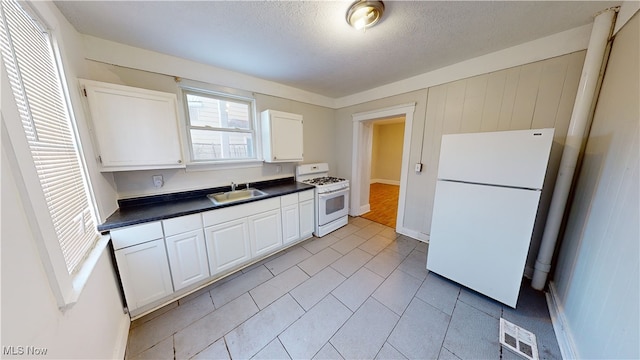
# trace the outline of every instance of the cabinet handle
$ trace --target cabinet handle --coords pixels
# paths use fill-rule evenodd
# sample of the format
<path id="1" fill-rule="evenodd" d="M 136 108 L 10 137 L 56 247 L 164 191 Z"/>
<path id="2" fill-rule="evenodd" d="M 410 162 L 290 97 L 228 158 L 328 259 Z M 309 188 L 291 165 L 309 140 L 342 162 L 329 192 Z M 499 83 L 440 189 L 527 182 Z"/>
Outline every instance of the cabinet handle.
<path id="1" fill-rule="evenodd" d="M 182 160 L 178 160 L 179 165 L 181 162 L 182 164 Z"/>

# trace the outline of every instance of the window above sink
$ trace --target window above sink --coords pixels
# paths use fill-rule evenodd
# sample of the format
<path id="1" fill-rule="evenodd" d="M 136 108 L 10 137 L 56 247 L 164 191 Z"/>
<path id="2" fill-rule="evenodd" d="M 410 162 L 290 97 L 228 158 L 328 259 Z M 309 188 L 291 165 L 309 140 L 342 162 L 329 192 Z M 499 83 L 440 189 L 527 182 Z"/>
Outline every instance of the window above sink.
<path id="1" fill-rule="evenodd" d="M 183 88 L 183 98 L 186 110 L 187 136 L 188 140 L 191 164 L 223 164 L 253 161 L 258 161 L 259 156 L 256 144 L 257 139 L 255 113 L 255 99 L 193 88 Z"/>

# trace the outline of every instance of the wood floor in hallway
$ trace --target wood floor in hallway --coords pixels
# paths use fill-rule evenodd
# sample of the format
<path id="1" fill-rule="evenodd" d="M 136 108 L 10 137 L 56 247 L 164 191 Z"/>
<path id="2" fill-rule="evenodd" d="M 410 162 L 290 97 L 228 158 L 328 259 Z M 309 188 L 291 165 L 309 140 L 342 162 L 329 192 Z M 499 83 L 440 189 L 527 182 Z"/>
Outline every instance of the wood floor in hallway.
<path id="1" fill-rule="evenodd" d="M 398 185 L 394 185 L 378 183 L 374 183 L 370 185 L 370 192 L 369 201 L 371 211 L 360 216 L 362 217 L 395 229 L 396 225 L 396 219 L 398 207 L 399 187 Z"/>

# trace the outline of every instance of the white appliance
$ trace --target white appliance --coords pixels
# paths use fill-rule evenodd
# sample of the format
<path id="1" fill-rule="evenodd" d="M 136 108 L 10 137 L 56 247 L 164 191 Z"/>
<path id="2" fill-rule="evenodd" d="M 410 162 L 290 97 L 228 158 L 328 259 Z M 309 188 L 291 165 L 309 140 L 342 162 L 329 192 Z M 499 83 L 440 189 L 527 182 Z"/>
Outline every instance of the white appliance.
<path id="1" fill-rule="evenodd" d="M 515 308 L 517 301 L 530 242 L 553 139 L 554 129 L 529 130 L 443 135 L 442 140 L 427 261 L 427 269 Z"/>
<path id="2" fill-rule="evenodd" d="M 315 186 L 316 218 L 314 236 L 321 237 L 347 224 L 348 222 L 349 196 L 349 181 L 345 179 L 328 176 L 329 167 L 327 163 L 317 163 L 315 164 L 305 164 L 297 166 L 296 171 L 296 180 L 302 182 Z"/>

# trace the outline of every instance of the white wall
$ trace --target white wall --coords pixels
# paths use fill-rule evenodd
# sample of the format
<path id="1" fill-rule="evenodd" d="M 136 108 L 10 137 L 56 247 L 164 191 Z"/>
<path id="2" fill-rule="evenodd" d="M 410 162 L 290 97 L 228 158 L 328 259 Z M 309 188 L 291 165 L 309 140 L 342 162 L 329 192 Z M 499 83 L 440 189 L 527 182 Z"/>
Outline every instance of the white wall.
<path id="1" fill-rule="evenodd" d="M 35 346 L 49 349 L 45 358 L 111 358 L 123 356 L 130 319 L 123 311 L 116 280 L 108 251 L 103 252 L 91 274 L 77 302 L 65 312 L 60 311 L 52 291 L 26 215 L 24 199 L 19 196 L 18 183 L 22 179 L 9 163 L 19 161 L 33 161 L 29 159 L 16 159 L 9 142 L 4 141 L 2 145 L 1 181 L 2 185 L 1 210 L 2 215 L 1 238 L 1 261 L 2 291 L 1 295 L 2 331 L 1 346 Z M 84 72 L 83 43 L 80 36 L 62 16 L 51 2 L 30 3 L 36 12 L 54 32 L 62 56 L 67 79 L 73 79 Z M 115 186 L 110 175 L 98 174 L 95 165 L 89 168 L 101 215 L 115 210 Z M 16 108 L 3 103 L 2 116 L 4 122 L 20 122 Z M 78 120 L 83 144 L 90 144 L 83 117 L 79 115 Z M 77 102 L 80 96 L 76 88 L 70 88 L 72 101 Z M 2 89 L 9 89 L 8 79 L 2 76 Z M 90 147 L 85 154 L 92 156 Z M 15 358 L 25 358 L 24 354 Z"/>
<path id="2" fill-rule="evenodd" d="M 579 52 L 492 73 L 437 86 L 429 89 L 425 130 L 422 157 L 426 167 L 431 170 L 413 178 L 410 189 L 422 189 L 426 193 L 425 202 L 421 203 L 408 201 L 407 205 L 422 206 L 427 210 L 424 219 L 407 218 L 405 222 L 416 221 L 412 224 L 421 224 L 423 233 L 429 234 L 430 230 L 440 144 L 441 134 L 546 128 L 555 128 L 554 140 L 549 163 L 525 269 L 525 275 L 531 276 L 538 251 L 559 166 L 563 146 L 570 120 L 584 59 L 585 51 Z"/>
<path id="3" fill-rule="evenodd" d="M 1 274 L 2 291 L 1 296 L 1 346 L 33 346 L 47 349 L 47 355 L 40 358 L 65 359 L 110 359 L 120 357 L 124 352 L 124 347 L 129 326 L 129 317 L 124 313 L 108 250 L 103 253 L 76 304 L 65 312 L 60 311 L 52 293 L 27 220 L 5 149 L 3 144 L 1 178 L 2 183 Z M 22 355 L 13 358 L 35 358 Z"/>
<path id="4" fill-rule="evenodd" d="M 354 112 L 373 110 L 383 107 L 412 102 L 417 102 L 416 117 L 425 116 L 426 91 L 428 87 L 532 62 L 581 50 L 587 46 L 591 25 L 584 26 L 502 50 L 378 88 L 338 99 L 331 99 L 263 80 L 178 58 L 85 35 L 86 58 L 103 65 L 93 66 L 92 79 L 142 86 L 148 81 L 148 76 L 140 75 L 146 72 L 153 73 L 159 78 L 166 74 L 166 78 L 172 80 L 174 75 L 223 87 L 253 92 L 276 103 L 287 102 L 301 105 L 314 103 L 324 110 L 318 117 L 323 121 L 314 123 L 314 132 L 307 130 L 306 118 L 314 118 L 305 114 L 305 162 L 328 161 L 333 174 L 349 178 L 351 173 L 351 129 L 343 126 L 342 122 Z M 173 181 L 160 190 L 151 187 L 151 176 L 155 172 L 140 172 L 115 175 L 119 198 L 170 192 L 205 186 L 227 185 L 231 181 L 241 181 L 232 173 L 220 172 L 196 175 L 175 170 L 158 172 Z M 237 173 L 241 178 L 267 178 L 275 176 L 269 166 L 252 170 L 246 169 Z M 419 123 L 414 125 L 412 144 L 420 140 L 424 125 Z M 322 144 L 322 150 L 315 146 L 308 150 L 307 144 L 310 138 L 314 144 Z M 421 156 L 412 151 L 411 163 L 421 160 Z M 293 172 L 293 166 L 283 166 L 283 173 Z M 126 74 L 126 68 L 139 69 Z M 280 110 L 276 105 L 262 107 Z M 425 194 L 417 194 L 421 202 Z M 341 108 L 332 113 L 330 108 Z M 325 128 L 330 122 L 332 129 Z M 116 64 L 107 68 L 105 64 Z"/>
<path id="5" fill-rule="evenodd" d="M 404 122 L 399 123 L 385 124 L 386 123 L 378 124 L 374 123 L 372 137 L 371 172 L 371 183 L 377 182 L 398 185 L 400 181 L 404 132 Z"/>
<path id="6" fill-rule="evenodd" d="M 617 358 L 640 359 L 639 341 L 640 337 L 640 288 L 640 196 L 639 192 L 640 118 L 639 100 L 640 96 L 640 12 L 636 14 L 617 34 L 614 40 L 586 149 L 570 209 L 568 221 L 552 283 L 560 317 L 564 322 L 564 334 L 576 358 Z"/>
<path id="7" fill-rule="evenodd" d="M 294 176 L 296 163 L 266 164 L 251 167 L 231 169 L 172 169 L 117 172 L 113 173 L 117 190 L 117 198 L 125 198 L 190 190 L 229 185 L 232 181 L 239 184 L 290 176 Z M 328 162 L 331 168 L 334 161 L 334 110 L 329 108 L 253 92 L 252 96 L 256 98 L 257 116 L 264 110 L 269 109 L 295 113 L 303 115 L 304 120 L 304 162 Z M 179 100 L 181 128 L 186 129 L 186 121 L 179 86 L 174 77 L 141 70 L 116 66 L 94 61 L 87 61 L 89 72 L 87 77 L 92 80 L 108 82 L 160 91 L 175 93 Z M 188 82 L 192 86 L 199 86 L 222 91 L 239 91 L 216 85 L 200 82 L 205 76 L 200 78 L 181 81 Z M 165 183 L 162 188 L 154 188 L 151 175 L 163 175 Z M 186 132 L 182 132 L 183 143 L 186 138 Z M 163 71 L 172 71 L 169 66 Z M 173 61 L 180 62 L 179 58 Z"/>
<path id="8" fill-rule="evenodd" d="M 526 266 L 531 269 L 536 256 L 549 202 L 580 76 L 585 51 L 575 53 L 460 80 L 401 95 L 337 110 L 338 151 L 351 152 L 352 114 L 415 101 L 416 106 L 410 143 L 409 164 L 424 163 L 423 171 L 417 175 L 409 165 L 403 227 L 429 238 L 441 135 L 451 133 L 509 130 L 550 127 L 556 127 L 551 164 L 543 194 L 539 221 L 536 225 L 530 258 Z M 338 158 L 339 175 L 348 177 L 351 172 L 350 156 Z"/>

